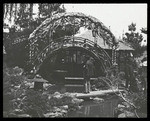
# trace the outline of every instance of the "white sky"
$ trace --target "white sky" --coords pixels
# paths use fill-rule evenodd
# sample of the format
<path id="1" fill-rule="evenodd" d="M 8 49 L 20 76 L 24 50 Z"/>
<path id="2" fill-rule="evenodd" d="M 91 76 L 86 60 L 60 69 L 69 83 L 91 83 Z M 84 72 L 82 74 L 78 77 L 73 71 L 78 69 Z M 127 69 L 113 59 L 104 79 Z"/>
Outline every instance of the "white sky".
<path id="1" fill-rule="evenodd" d="M 147 5 L 146 3 L 144 4 L 64 4 L 64 8 L 65 7 L 67 12 L 81 12 L 85 14 L 90 15 L 97 18 L 98 19 L 107 27 L 109 28 L 110 25 L 110 29 L 114 35 L 115 35 L 118 39 L 120 35 L 122 38 L 123 29 L 125 33 L 126 32 L 128 31 L 128 24 L 129 26 L 132 22 L 135 23 L 136 23 L 136 27 L 138 32 L 140 32 L 140 30 L 142 27 L 146 27 L 147 29 Z"/>

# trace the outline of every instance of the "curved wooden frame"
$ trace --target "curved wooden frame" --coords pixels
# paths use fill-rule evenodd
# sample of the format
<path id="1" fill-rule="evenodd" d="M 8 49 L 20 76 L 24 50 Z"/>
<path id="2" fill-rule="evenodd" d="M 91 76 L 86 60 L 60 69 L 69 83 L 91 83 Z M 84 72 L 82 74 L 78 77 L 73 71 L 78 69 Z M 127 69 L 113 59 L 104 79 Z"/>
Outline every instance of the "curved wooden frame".
<path id="1" fill-rule="evenodd" d="M 60 38 L 55 41 L 51 43 L 42 50 L 36 57 L 32 63 L 33 67 L 34 65 L 33 70 L 35 74 L 39 69 L 41 65 L 44 61 L 47 58 L 53 53 L 58 50 L 62 48 L 75 47 L 80 47 L 93 54 L 96 58 L 100 60 L 101 64 L 103 65 L 103 69 L 106 70 L 106 68 L 111 66 L 111 59 L 105 50 L 103 49 L 98 45 L 95 47 L 94 48 L 95 43 L 87 39 L 80 37 L 74 37 L 74 41 L 73 42 L 73 37 L 63 37 L 65 38 Z M 85 44 L 88 47 L 84 47 Z M 86 44 L 85 42 L 86 39 Z"/>
<path id="2" fill-rule="evenodd" d="M 112 47 L 116 45 L 117 44 L 115 38 L 115 37 L 109 29 L 100 21 L 94 17 L 86 15 L 82 13 L 68 12 L 70 13 L 62 13 L 54 15 L 50 18 L 48 18 L 44 21 L 43 21 L 41 25 L 34 30 L 30 35 L 29 40 L 30 52 L 29 57 L 30 55 L 30 61 L 32 61 L 34 57 L 38 54 L 38 50 L 39 52 L 41 51 L 38 46 L 38 39 L 44 43 L 45 43 L 45 46 L 55 40 L 52 39 L 53 33 L 59 25 L 65 26 L 66 25 L 71 24 L 75 26 L 76 26 L 75 22 L 76 23 L 81 27 L 85 26 L 83 27 L 90 28 L 93 32 L 93 30 L 97 32 L 96 33 L 97 35 L 102 37 L 104 41 L 106 41 L 107 44 Z"/>

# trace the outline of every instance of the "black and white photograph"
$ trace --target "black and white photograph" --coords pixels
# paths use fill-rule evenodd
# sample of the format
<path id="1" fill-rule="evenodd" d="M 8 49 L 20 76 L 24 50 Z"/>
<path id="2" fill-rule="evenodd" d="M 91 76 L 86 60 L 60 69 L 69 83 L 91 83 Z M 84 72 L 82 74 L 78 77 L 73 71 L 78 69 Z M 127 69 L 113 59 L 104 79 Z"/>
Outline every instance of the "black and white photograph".
<path id="1" fill-rule="evenodd" d="M 3 118 L 82 118 L 139 118 L 147 118 L 147 23 L 148 3 L 3 3 Z"/>

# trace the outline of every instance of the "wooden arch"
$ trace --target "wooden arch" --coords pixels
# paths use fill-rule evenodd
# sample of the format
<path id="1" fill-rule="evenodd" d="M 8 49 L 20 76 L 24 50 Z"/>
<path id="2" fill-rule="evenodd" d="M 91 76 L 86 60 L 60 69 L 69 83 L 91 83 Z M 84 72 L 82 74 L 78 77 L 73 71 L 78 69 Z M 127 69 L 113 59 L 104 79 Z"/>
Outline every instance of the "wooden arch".
<path id="1" fill-rule="evenodd" d="M 59 42 L 55 42 L 57 39 L 54 40 L 53 37 L 54 34 L 56 29 L 60 26 L 66 27 L 68 24 L 75 26 L 84 27 L 96 32 L 97 35 L 102 37 L 104 41 L 106 41 L 107 44 L 112 47 L 117 44 L 116 43 L 115 37 L 112 33 L 103 23 L 96 18 L 91 16 L 86 15 L 82 13 L 78 13 L 71 12 L 67 13 L 62 13 L 54 15 L 50 18 L 48 18 L 44 21 L 43 21 L 41 25 L 34 30 L 30 35 L 28 41 L 29 39 L 29 51 L 30 49 L 29 56 L 29 64 L 33 65 L 32 68 L 34 65 L 34 63 L 39 56 L 39 54 L 43 51 L 45 47 L 48 47 L 49 49 L 46 51 L 51 51 L 51 49 L 50 49 L 52 43 L 61 43 L 61 41 Z M 104 50 L 103 49 L 103 54 L 104 54 L 106 60 L 110 61 L 107 56 L 108 56 Z M 102 48 L 98 47 L 101 49 L 102 51 Z M 73 33 L 74 35 L 74 32 Z"/>

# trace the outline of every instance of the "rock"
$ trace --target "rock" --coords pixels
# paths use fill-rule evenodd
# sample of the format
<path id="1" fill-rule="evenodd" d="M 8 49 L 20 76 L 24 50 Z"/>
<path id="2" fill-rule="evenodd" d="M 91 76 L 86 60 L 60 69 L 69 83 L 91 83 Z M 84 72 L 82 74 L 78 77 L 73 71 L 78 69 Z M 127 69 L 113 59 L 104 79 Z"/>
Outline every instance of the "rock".
<path id="1" fill-rule="evenodd" d="M 66 110 L 68 109 L 68 105 L 64 105 L 64 106 L 59 107 L 63 109 Z"/>
<path id="2" fill-rule="evenodd" d="M 17 117 L 32 117 L 30 115 L 26 114 L 21 114 L 17 115 Z"/>
<path id="3" fill-rule="evenodd" d="M 13 113 L 9 113 L 8 116 L 9 117 L 17 117 L 17 115 L 16 114 L 12 112 Z"/>
<path id="4" fill-rule="evenodd" d="M 22 99 L 18 98 L 17 97 L 17 101 L 20 101 Z M 20 109 L 16 109 L 14 110 L 18 110 Z"/>
<path id="5" fill-rule="evenodd" d="M 23 69 L 22 69 L 17 66 L 13 68 L 15 74 L 19 76 L 22 75 L 23 71 Z"/>
<path id="6" fill-rule="evenodd" d="M 50 100 L 52 96 L 50 94 L 48 97 L 49 101 Z"/>
<path id="7" fill-rule="evenodd" d="M 19 89 L 21 85 L 17 85 L 19 86 L 14 86 L 15 89 Z"/>
<path id="8" fill-rule="evenodd" d="M 61 112 L 62 110 L 62 109 L 55 107 L 54 108 L 54 112 Z"/>
<path id="9" fill-rule="evenodd" d="M 69 93 L 67 92 L 62 95 L 64 96 L 70 97 L 74 98 L 76 94 L 72 93 Z"/>
<path id="10" fill-rule="evenodd" d="M 49 113 L 44 114 L 45 117 L 62 117 L 63 115 L 63 113 L 59 112 L 54 112 L 56 113 L 51 112 Z"/>
<path id="11" fill-rule="evenodd" d="M 34 82 L 30 83 L 32 82 L 29 82 L 25 83 L 25 86 L 27 86 L 31 88 L 35 87 L 34 86 Z"/>
<path id="12" fill-rule="evenodd" d="M 54 95 L 62 95 L 58 92 L 55 92 Z"/>
<path id="13" fill-rule="evenodd" d="M 125 108 L 125 106 L 120 104 L 118 104 L 118 108 Z"/>
<path id="14" fill-rule="evenodd" d="M 118 108 L 118 111 L 123 112 L 124 112 L 124 109 L 126 108 Z"/>
<path id="15" fill-rule="evenodd" d="M 126 108 L 130 108 L 130 104 L 126 102 L 122 102 L 122 103 Z"/>
<path id="16" fill-rule="evenodd" d="M 78 106 L 79 111 L 83 106 Z"/>
<path id="17" fill-rule="evenodd" d="M 85 100 L 81 99 L 73 98 L 72 103 L 74 103 L 78 104 L 84 101 Z"/>
<path id="18" fill-rule="evenodd" d="M 52 112 L 44 114 L 45 117 L 50 117 L 55 116 L 55 113 Z"/>
<path id="19" fill-rule="evenodd" d="M 59 92 L 55 92 L 53 95 L 53 97 L 57 99 L 61 99 L 62 97 L 62 96 Z"/>
<path id="20" fill-rule="evenodd" d="M 133 118 L 137 117 L 135 115 L 135 114 L 129 111 L 125 111 L 126 117 Z"/>
<path id="21" fill-rule="evenodd" d="M 58 107 L 53 107 L 53 112 L 54 112 L 57 113 L 55 112 L 67 113 L 67 112 L 64 108 L 63 110 L 61 105 L 59 109 Z"/>
<path id="22" fill-rule="evenodd" d="M 102 98 L 94 97 L 96 98 L 93 98 L 94 101 L 99 102 L 103 102 L 105 100 Z"/>
<path id="23" fill-rule="evenodd" d="M 19 109 L 15 109 L 13 112 L 13 113 L 18 114 L 24 113 L 23 112 L 23 110 Z M 18 98 L 17 97 L 17 99 L 18 99 Z"/>
<path id="24" fill-rule="evenodd" d="M 56 95 L 52 97 L 59 99 L 63 96 L 59 95 Z"/>
<path id="25" fill-rule="evenodd" d="M 125 113 L 122 113 L 118 115 L 118 118 L 126 118 L 126 117 Z"/>
<path id="26" fill-rule="evenodd" d="M 62 113 L 66 114 L 68 112 L 65 110 L 61 110 Z"/>
<path id="27" fill-rule="evenodd" d="M 44 83 L 43 86 L 43 88 L 47 90 L 48 88 L 52 86 L 52 84 Z"/>
<path id="28" fill-rule="evenodd" d="M 124 113 L 119 114 L 118 117 L 119 118 L 135 118 L 136 117 L 134 113 L 129 111 L 126 111 L 125 109 Z"/>
<path id="29" fill-rule="evenodd" d="M 54 117 L 62 117 L 64 115 L 60 112 L 56 112 Z"/>

